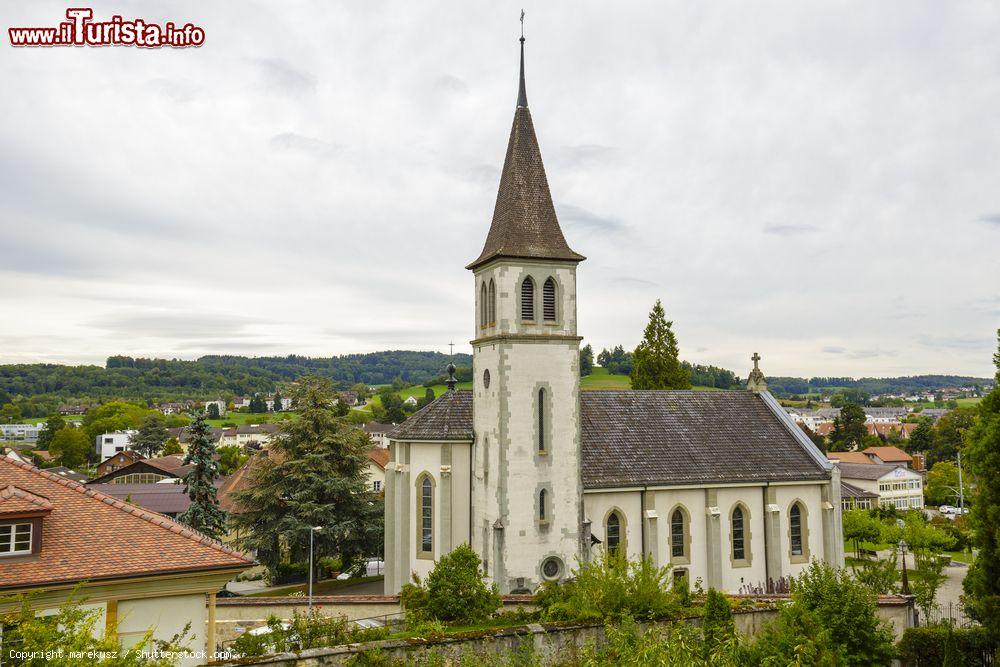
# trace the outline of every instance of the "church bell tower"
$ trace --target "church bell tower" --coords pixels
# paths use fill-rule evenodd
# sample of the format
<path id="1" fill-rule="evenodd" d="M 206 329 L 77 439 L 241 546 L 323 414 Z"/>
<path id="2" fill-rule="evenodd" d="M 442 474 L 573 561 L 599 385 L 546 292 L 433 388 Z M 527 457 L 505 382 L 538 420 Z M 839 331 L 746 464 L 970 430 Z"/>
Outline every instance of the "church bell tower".
<path id="1" fill-rule="evenodd" d="M 473 347 L 473 423 L 474 431 L 471 538 L 473 548 L 480 554 L 488 577 L 497 583 L 502 593 L 533 591 L 542 581 L 563 579 L 583 553 L 589 534 L 584 527 L 581 467 L 579 355 L 581 338 L 577 333 L 576 268 L 585 258 L 568 247 L 555 213 L 527 101 L 524 73 L 524 38 L 522 34 L 518 98 L 490 230 L 480 256 L 466 267 L 473 272 L 476 308 Z"/>

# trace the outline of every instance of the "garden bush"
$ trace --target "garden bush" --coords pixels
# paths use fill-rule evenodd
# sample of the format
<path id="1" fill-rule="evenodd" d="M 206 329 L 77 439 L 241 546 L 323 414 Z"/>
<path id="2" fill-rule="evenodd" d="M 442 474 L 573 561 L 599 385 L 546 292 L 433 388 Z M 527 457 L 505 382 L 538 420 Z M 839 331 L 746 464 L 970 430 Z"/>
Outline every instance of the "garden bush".
<path id="1" fill-rule="evenodd" d="M 917 627 L 905 630 L 898 647 L 900 661 L 907 667 L 940 667 L 946 664 L 946 651 L 950 646 L 958 655 L 948 661 L 954 664 L 973 666 L 994 664 L 994 657 L 998 645 L 989 636 L 987 631 L 982 627 L 966 628 L 951 628 L 945 624 L 931 626 Z"/>
<path id="2" fill-rule="evenodd" d="M 416 575 L 413 582 L 404 586 L 401 592 L 401 603 L 407 614 L 407 621 L 436 620 L 457 625 L 471 625 L 489 618 L 503 603 L 496 586 L 486 586 L 480 567 L 480 558 L 468 544 L 463 544 L 439 560 L 428 576 L 425 584 Z"/>

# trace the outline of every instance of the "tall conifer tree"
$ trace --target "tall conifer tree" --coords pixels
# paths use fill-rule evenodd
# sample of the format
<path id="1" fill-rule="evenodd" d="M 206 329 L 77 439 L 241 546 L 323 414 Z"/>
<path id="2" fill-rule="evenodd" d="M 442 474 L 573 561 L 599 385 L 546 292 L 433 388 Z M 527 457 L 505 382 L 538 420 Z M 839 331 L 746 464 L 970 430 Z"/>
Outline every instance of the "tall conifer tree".
<path id="1" fill-rule="evenodd" d="M 210 431 L 203 414 L 199 413 L 195 416 L 189 429 L 190 439 L 188 450 L 183 462 L 193 466 L 183 480 L 192 505 L 185 512 L 178 516 L 178 520 L 211 537 L 218 539 L 226 532 L 227 513 L 219 506 L 216 488 L 214 483 L 218 475 L 218 466 L 215 458 L 216 448 L 209 435 Z"/>
<path id="2" fill-rule="evenodd" d="M 649 316 L 643 339 L 633 354 L 631 378 L 633 389 L 689 389 L 691 385 L 689 375 L 680 362 L 678 345 L 675 335 L 671 329 L 673 323 L 666 320 L 661 300 L 657 300 Z"/>

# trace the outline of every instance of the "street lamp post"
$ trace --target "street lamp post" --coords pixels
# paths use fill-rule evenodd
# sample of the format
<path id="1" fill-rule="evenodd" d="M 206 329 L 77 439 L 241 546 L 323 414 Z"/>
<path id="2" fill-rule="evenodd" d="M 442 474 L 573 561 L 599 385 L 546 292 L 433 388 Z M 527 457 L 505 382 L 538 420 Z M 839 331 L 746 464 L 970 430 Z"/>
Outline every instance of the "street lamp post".
<path id="1" fill-rule="evenodd" d="M 904 539 L 899 541 L 899 550 L 901 555 L 902 565 L 902 578 L 901 593 L 904 595 L 910 595 L 906 562 L 906 551 L 907 545 Z"/>
<path id="2" fill-rule="evenodd" d="M 308 589 L 308 610 L 311 614 L 312 607 L 313 587 L 313 555 L 314 537 L 315 533 L 323 529 L 317 525 L 310 528 L 309 570 Z"/>

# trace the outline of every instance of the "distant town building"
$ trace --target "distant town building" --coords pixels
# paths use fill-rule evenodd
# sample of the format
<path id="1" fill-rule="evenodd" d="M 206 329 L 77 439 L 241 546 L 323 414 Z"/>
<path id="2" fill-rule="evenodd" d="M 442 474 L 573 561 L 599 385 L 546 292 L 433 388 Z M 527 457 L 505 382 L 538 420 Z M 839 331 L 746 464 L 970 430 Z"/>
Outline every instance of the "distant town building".
<path id="1" fill-rule="evenodd" d="M 95 439 L 95 448 L 99 461 L 102 462 L 113 456 L 130 448 L 131 442 L 131 438 L 136 432 L 134 429 L 100 434 Z"/>
<path id="2" fill-rule="evenodd" d="M 923 479 L 920 474 L 901 465 L 874 464 L 862 464 L 841 462 L 837 464 L 841 472 L 841 481 L 865 491 L 879 494 L 879 506 L 900 509 L 920 509 L 924 507 L 923 492 Z"/>
<path id="3" fill-rule="evenodd" d="M 59 410 L 60 415 L 67 416 L 84 415 L 90 408 L 95 407 L 91 404 L 78 404 L 72 405 L 66 404 L 64 405 L 60 405 Z"/>
<path id="4" fill-rule="evenodd" d="M 362 429 L 368 434 L 373 444 L 378 447 L 384 448 L 388 448 L 388 441 L 386 437 L 390 430 L 394 428 L 396 424 L 385 424 L 372 421 L 362 425 Z"/>
<path id="5" fill-rule="evenodd" d="M 7 441 L 36 441 L 41 430 L 44 424 L 0 424 L 0 439 Z"/>
<path id="6" fill-rule="evenodd" d="M 227 406 L 225 401 L 221 400 L 213 400 L 211 401 L 206 401 L 203 406 L 203 408 L 206 414 L 209 412 L 209 408 L 214 405 L 217 408 L 219 416 L 222 417 L 226 415 Z"/>
<path id="7" fill-rule="evenodd" d="M 97 477 L 102 477 L 107 474 L 128 466 L 137 461 L 142 460 L 142 456 L 131 450 L 125 450 L 115 454 L 97 465 L 96 471 Z"/>
<path id="8" fill-rule="evenodd" d="M 182 480 L 192 466 L 183 464 L 183 456 L 177 455 L 170 455 L 148 459 L 141 459 L 123 467 L 109 472 L 92 480 L 90 484 L 149 484 L 163 482 L 169 480 Z"/>
<path id="9" fill-rule="evenodd" d="M 841 484 L 841 497 L 842 509 L 846 511 L 854 509 L 872 509 L 878 507 L 879 498 L 878 494 L 870 491 L 866 491 L 857 487 L 842 481 Z"/>

